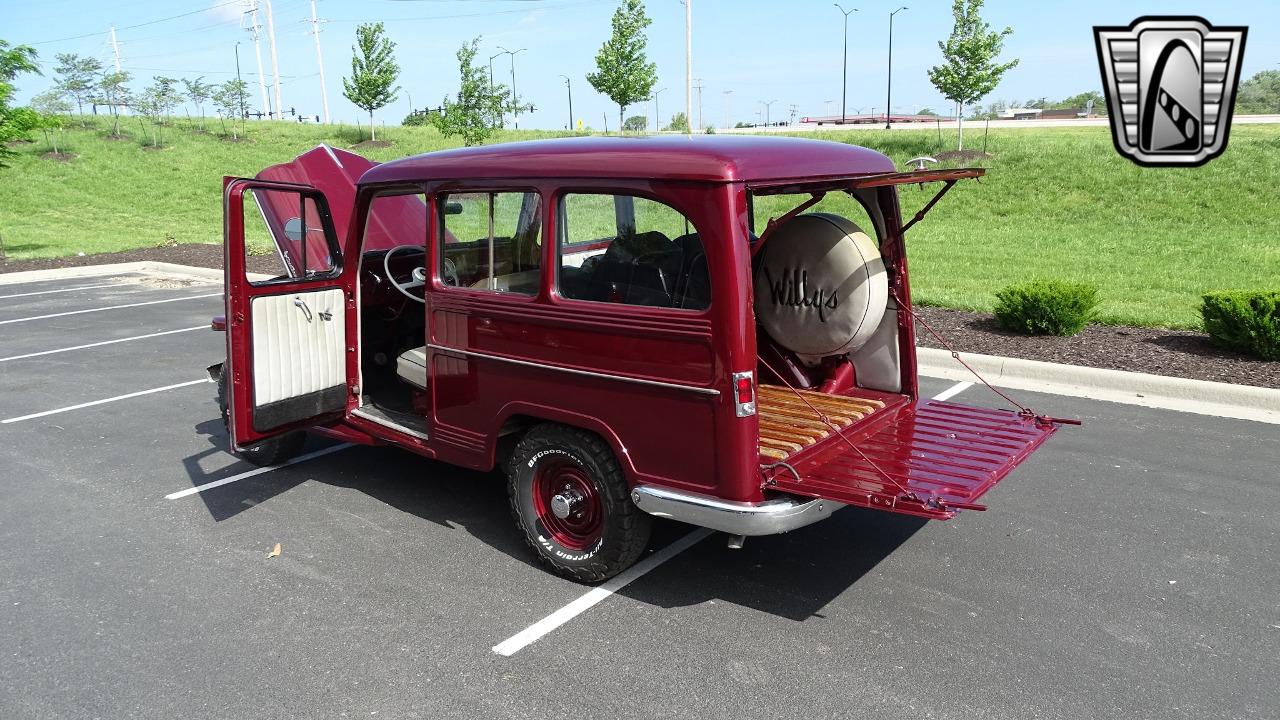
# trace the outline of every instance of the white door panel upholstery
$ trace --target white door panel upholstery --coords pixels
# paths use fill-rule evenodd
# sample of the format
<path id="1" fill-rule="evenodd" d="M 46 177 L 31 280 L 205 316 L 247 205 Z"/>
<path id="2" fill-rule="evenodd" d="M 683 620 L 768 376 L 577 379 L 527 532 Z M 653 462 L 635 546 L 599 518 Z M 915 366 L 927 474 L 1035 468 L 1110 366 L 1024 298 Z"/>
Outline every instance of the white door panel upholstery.
<path id="1" fill-rule="evenodd" d="M 346 335 L 344 296 L 341 287 L 321 290 L 255 297 L 251 304 L 253 358 L 254 406 L 259 407 L 345 385 L 346 377 L 345 357 Z"/>

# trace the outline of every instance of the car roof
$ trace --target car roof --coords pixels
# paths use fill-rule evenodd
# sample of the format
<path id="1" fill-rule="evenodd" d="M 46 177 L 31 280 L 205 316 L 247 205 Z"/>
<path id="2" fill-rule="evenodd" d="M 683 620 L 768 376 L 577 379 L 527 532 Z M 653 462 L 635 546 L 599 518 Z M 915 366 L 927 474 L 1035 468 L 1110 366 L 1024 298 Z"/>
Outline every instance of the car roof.
<path id="1" fill-rule="evenodd" d="M 620 136 L 582 137 L 529 141 L 437 151 L 380 164 L 364 173 L 360 180 L 361 185 L 440 180 L 543 178 L 574 178 L 645 179 L 683 181 L 730 182 L 851 176 L 891 172 L 896 169 L 892 161 L 881 153 L 862 147 L 842 143 L 787 137 L 705 135 Z"/>

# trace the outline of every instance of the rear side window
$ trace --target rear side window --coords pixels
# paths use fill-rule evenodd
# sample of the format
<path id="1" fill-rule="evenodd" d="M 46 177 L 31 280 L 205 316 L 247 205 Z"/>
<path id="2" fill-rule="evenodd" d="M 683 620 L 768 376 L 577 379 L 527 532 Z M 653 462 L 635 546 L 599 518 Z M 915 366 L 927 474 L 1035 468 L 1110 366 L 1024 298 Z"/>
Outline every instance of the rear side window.
<path id="1" fill-rule="evenodd" d="M 541 197 L 532 192 L 450 193 L 439 198 L 439 212 L 442 222 L 439 274 L 442 282 L 447 286 L 536 295 L 540 286 L 541 250 Z"/>
<path id="2" fill-rule="evenodd" d="M 707 261 L 700 235 L 686 216 L 665 203 L 627 194 L 580 194 L 563 195 L 559 205 L 558 272 L 559 294 L 567 299 L 696 310 L 706 309 L 710 303 L 710 285 Z"/>

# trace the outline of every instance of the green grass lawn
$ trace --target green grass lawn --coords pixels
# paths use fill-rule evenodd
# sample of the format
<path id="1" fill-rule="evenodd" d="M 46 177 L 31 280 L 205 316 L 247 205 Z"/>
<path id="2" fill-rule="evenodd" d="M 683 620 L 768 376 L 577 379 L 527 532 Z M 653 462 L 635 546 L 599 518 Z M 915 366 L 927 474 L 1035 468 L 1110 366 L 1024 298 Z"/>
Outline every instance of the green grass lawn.
<path id="1" fill-rule="evenodd" d="M 1199 295 L 1217 289 L 1278 288 L 1280 275 L 1280 126 L 1242 125 L 1233 130 L 1228 151 L 1204 167 L 1193 169 L 1142 169 L 1115 153 L 1107 128 L 994 129 L 987 139 L 989 177 L 961 183 L 907 236 L 915 300 L 924 303 L 989 312 L 997 290 L 1010 283 L 1034 279 L 1085 281 L 1100 286 L 1102 322 L 1181 327 L 1197 327 Z M 62 162 L 41 158 L 45 144 L 20 146 L 12 167 L 0 172 L 0 231 L 10 258 L 87 254 L 179 242 L 218 242 L 220 231 L 220 184 L 222 175 L 250 175 L 323 142 L 346 148 L 362 139 L 353 127 L 248 123 L 248 140 L 235 143 L 182 128 L 166 129 L 164 150 L 145 149 L 135 118 L 124 125 L 137 139 L 106 141 L 98 130 L 68 130 L 65 141 L 75 160 Z M 898 162 L 951 147 L 946 133 L 941 147 L 935 131 L 846 130 L 802 135 L 871 146 Z M 392 146 L 359 151 L 381 161 L 456 145 L 428 128 L 389 128 L 384 134 Z M 901 189 L 904 218 L 913 214 L 933 193 L 913 186 Z M 785 210 L 783 199 L 762 200 L 756 209 L 759 221 Z M 832 197 L 820 207 L 856 217 L 849 199 Z M 547 137 L 553 133 L 503 132 L 498 141 Z M 970 129 L 970 148 L 982 149 L 982 134 Z"/>

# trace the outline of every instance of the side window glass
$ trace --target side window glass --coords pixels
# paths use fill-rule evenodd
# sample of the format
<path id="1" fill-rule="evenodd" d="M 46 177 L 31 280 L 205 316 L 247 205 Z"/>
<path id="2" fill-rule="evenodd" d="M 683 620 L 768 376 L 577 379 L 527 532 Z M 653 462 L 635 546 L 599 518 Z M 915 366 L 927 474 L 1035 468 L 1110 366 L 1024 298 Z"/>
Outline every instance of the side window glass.
<path id="1" fill-rule="evenodd" d="M 683 214 L 666 204 L 640 197 L 622 194 L 569 194 L 560 199 L 559 292 L 565 298 L 636 305 L 702 310 L 709 306 L 711 294 L 707 262 L 701 239 L 693 225 Z"/>
<path id="2" fill-rule="evenodd" d="M 274 279 L 301 279 L 327 276 L 336 268 L 329 241 L 330 219 L 323 215 L 315 197 L 297 191 L 255 188 L 245 191 L 244 214 L 246 264 L 249 272 L 263 272 L 274 275 Z"/>
<path id="3" fill-rule="evenodd" d="M 540 289 L 541 247 L 541 197 L 533 192 L 482 192 L 478 193 L 452 193 L 438 197 L 438 214 L 441 219 L 439 276 L 445 285 L 449 286 L 533 295 Z"/>

